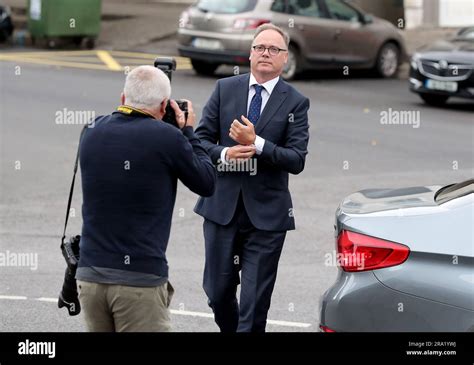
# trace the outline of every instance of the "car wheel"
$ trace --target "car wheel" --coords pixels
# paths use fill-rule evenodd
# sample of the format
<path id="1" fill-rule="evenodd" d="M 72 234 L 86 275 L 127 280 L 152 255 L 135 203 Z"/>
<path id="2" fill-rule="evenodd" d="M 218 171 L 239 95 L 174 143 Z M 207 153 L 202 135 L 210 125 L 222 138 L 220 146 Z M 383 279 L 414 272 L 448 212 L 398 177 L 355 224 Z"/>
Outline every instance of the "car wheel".
<path id="1" fill-rule="evenodd" d="M 6 31 L 2 30 L 0 32 L 0 43 L 6 42 L 8 39 L 8 33 Z"/>
<path id="2" fill-rule="evenodd" d="M 77 36 L 72 38 L 72 42 L 75 46 L 80 47 L 83 41 L 83 37 L 79 36 Z"/>
<path id="3" fill-rule="evenodd" d="M 87 37 L 85 40 L 85 47 L 88 49 L 93 49 L 95 46 L 95 40 L 96 42 L 95 38 L 91 37 Z"/>
<path id="4" fill-rule="evenodd" d="M 424 94 L 419 94 L 420 96 L 427 104 L 435 106 L 441 106 L 445 104 L 449 97 L 449 96 L 444 95 L 440 95 L 428 94 L 422 93 Z"/>
<path id="5" fill-rule="evenodd" d="M 288 49 L 288 61 L 282 73 L 282 77 L 286 80 L 293 80 L 300 70 L 300 64 L 301 66 L 300 58 L 300 54 L 298 50 L 295 46 L 291 45 L 290 45 Z"/>
<path id="6" fill-rule="evenodd" d="M 385 78 L 389 78 L 394 76 L 398 71 L 400 52 L 397 46 L 393 43 L 386 43 L 380 49 L 377 57 L 376 66 L 376 70 L 379 76 Z"/>
<path id="7" fill-rule="evenodd" d="M 47 37 L 46 40 L 46 44 L 49 49 L 56 49 L 58 47 L 59 43 L 57 39 L 55 38 L 51 38 Z"/>
<path id="8" fill-rule="evenodd" d="M 212 76 L 216 70 L 218 68 L 219 64 L 211 63 L 203 61 L 197 60 L 192 59 L 191 62 L 193 67 L 197 74 Z"/>

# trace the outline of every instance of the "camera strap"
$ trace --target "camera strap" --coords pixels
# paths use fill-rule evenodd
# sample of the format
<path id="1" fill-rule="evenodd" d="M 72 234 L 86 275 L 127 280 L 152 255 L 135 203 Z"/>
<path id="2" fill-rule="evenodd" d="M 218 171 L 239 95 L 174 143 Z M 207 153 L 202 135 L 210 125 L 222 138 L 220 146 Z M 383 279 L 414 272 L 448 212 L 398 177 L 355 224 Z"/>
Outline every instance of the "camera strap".
<path id="1" fill-rule="evenodd" d="M 83 135 L 85 131 L 89 126 L 89 124 L 86 124 L 83 128 L 80 135 L 79 142 L 76 155 L 72 180 L 69 194 L 67 207 L 65 221 L 63 234 L 61 242 L 62 245 L 66 236 L 66 231 L 70 210 L 73 194 L 75 182 L 76 173 L 78 168 L 79 156 L 80 148 Z"/>
<path id="2" fill-rule="evenodd" d="M 131 116 L 149 117 L 155 119 L 156 119 L 153 115 L 140 109 L 125 105 L 120 105 L 117 109 L 117 111 L 123 114 Z"/>

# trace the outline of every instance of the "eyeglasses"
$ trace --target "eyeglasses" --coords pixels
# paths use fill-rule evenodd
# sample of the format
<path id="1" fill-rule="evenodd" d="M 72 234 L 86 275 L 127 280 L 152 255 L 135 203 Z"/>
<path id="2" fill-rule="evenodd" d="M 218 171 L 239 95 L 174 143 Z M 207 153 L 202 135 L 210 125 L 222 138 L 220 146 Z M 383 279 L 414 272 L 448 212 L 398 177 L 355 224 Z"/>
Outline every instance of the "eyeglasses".
<path id="1" fill-rule="evenodd" d="M 252 48 L 256 53 L 260 55 L 264 54 L 265 50 L 269 49 L 268 50 L 268 51 L 271 56 L 275 56 L 279 54 L 282 51 L 287 51 L 286 49 L 282 49 L 275 46 L 266 47 L 262 45 L 254 45 L 256 46 L 252 46 Z"/>

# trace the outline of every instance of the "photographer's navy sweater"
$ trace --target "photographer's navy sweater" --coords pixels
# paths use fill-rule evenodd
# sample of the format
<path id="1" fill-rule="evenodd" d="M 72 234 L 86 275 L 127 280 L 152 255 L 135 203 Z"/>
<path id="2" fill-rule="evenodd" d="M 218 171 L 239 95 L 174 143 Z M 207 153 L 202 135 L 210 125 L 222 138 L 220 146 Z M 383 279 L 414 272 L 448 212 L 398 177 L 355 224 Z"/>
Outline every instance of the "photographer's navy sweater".
<path id="1" fill-rule="evenodd" d="M 83 223 L 80 245 L 80 258 L 76 278 L 87 281 L 138 286 L 151 286 L 159 284 L 169 276 L 166 253 L 177 189 L 177 179 L 181 180 L 190 190 L 199 195 L 208 196 L 213 194 L 216 180 L 214 167 L 207 153 L 189 126 L 181 130 L 171 125 L 139 113 L 128 115 L 118 112 L 97 118 L 93 126 L 85 130 L 80 146 L 80 161 L 83 197 L 82 213 Z"/>

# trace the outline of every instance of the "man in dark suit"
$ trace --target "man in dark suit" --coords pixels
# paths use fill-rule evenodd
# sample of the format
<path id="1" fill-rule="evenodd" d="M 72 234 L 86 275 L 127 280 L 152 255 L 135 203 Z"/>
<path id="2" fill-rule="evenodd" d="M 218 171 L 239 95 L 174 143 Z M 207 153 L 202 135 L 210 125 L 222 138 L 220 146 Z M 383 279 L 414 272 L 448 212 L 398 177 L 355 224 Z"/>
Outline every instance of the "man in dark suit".
<path id="1" fill-rule="evenodd" d="M 264 332 L 277 272 L 278 263 L 287 231 L 295 229 L 292 202 L 288 187 L 288 173 L 297 174 L 303 171 L 309 138 L 307 113 L 309 108 L 309 100 L 280 78 L 288 57 L 289 36 L 283 30 L 271 24 L 266 24 L 257 28 L 251 51 L 251 73 L 219 80 L 213 93 L 203 111 L 202 120 L 195 131 L 217 167 L 217 179 L 216 190 L 213 196 L 199 198 L 194 211 L 204 217 L 204 232 L 206 256 L 203 286 L 215 315 L 215 320 L 222 332 Z M 236 297 L 237 286 L 241 282 L 240 306 Z M 256 171 L 242 171 L 242 166 L 256 166 Z"/>

